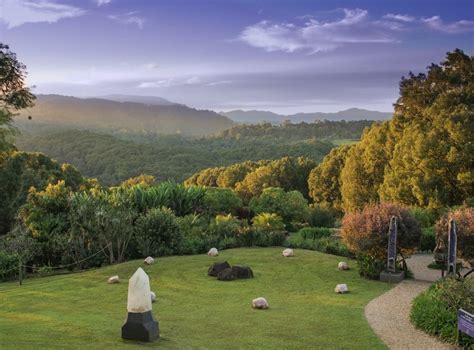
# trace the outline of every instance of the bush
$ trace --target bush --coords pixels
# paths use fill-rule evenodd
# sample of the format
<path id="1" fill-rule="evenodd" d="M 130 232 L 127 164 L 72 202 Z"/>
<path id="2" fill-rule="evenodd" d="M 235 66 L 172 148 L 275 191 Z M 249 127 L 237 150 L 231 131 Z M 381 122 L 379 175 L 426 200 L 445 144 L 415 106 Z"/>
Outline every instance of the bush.
<path id="1" fill-rule="evenodd" d="M 18 274 L 18 268 L 19 260 L 17 255 L 4 252 L 0 251 L 0 280 L 4 280 L 13 278 L 14 277 Z"/>
<path id="2" fill-rule="evenodd" d="M 289 236 L 284 244 L 286 247 L 295 248 L 299 248 L 318 251 L 329 254 L 353 258 L 353 255 L 347 248 L 338 238 L 330 237 L 323 237 L 314 239 L 310 238 L 305 239 L 302 235 L 300 231 Z"/>
<path id="3" fill-rule="evenodd" d="M 454 278 L 448 278 L 434 284 L 430 289 L 417 296 L 413 301 L 410 318 L 414 325 L 419 328 L 430 334 L 435 335 L 446 341 L 452 343 L 456 343 L 457 339 L 457 309 L 462 308 L 471 313 L 474 313 L 474 280 L 470 279 L 458 280 Z M 462 333 L 459 339 L 459 345 L 466 348 L 470 348 L 474 347 L 474 339 Z"/>
<path id="4" fill-rule="evenodd" d="M 332 232 L 332 230 L 328 228 L 322 227 L 306 227 L 299 230 L 298 233 L 304 240 L 308 239 L 313 240 L 318 239 L 323 237 L 327 237 L 331 236 Z"/>
<path id="5" fill-rule="evenodd" d="M 217 247 L 219 241 L 218 237 L 210 233 L 207 221 L 202 216 L 191 214 L 186 216 L 177 218 L 179 229 L 183 238 L 181 248 L 181 252 L 184 254 L 198 254 L 207 252 L 212 247 Z"/>
<path id="6" fill-rule="evenodd" d="M 137 220 L 135 226 L 136 226 L 135 239 L 136 240 L 138 249 L 143 257 L 150 256 L 158 256 L 175 254 L 180 253 L 179 250 L 182 242 L 182 238 L 176 218 L 171 209 L 165 208 L 155 208 L 148 211 L 145 215 L 141 215 Z"/>
<path id="7" fill-rule="evenodd" d="M 420 241 L 420 246 L 419 250 L 423 252 L 425 252 L 430 251 L 430 252 L 434 251 L 436 245 L 436 241 L 435 237 L 434 228 L 430 227 L 426 228 L 422 228 L 422 235 Z"/>
<path id="8" fill-rule="evenodd" d="M 271 246 L 283 246 L 286 240 L 287 236 L 287 232 L 285 231 L 273 231 L 265 234 L 260 237 L 260 241 L 256 245 L 266 247 Z"/>
<path id="9" fill-rule="evenodd" d="M 307 201 L 300 192 L 296 191 L 285 192 L 282 188 L 266 188 L 259 197 L 254 197 L 250 202 L 250 208 L 256 213 L 275 213 L 281 217 L 287 227 L 293 222 L 307 222 L 309 209 L 307 203 Z"/>
<path id="10" fill-rule="evenodd" d="M 231 189 L 223 188 L 206 188 L 205 193 L 203 200 L 203 204 L 206 212 L 211 216 L 214 216 L 218 214 L 231 214 L 235 215 L 238 213 L 238 209 L 242 207 L 242 201 Z"/>
<path id="11" fill-rule="evenodd" d="M 360 276 L 371 279 L 378 280 L 380 274 L 386 267 L 386 261 L 377 258 L 372 256 L 362 254 L 358 254 L 357 259 L 357 263 Z"/>
<path id="12" fill-rule="evenodd" d="M 436 236 L 436 254 L 446 254 L 448 245 L 448 224 L 450 219 L 455 219 L 457 231 L 457 250 L 460 257 L 474 266 L 474 208 L 470 207 L 464 206 L 442 216 L 435 226 Z"/>
<path id="13" fill-rule="evenodd" d="M 228 237 L 235 237 L 238 233 L 243 223 L 238 219 L 234 217 L 230 214 L 226 215 L 218 215 L 214 218 L 209 227 L 210 234 L 217 236 L 221 240 Z"/>
<path id="14" fill-rule="evenodd" d="M 418 207 L 414 207 L 409 209 L 411 215 L 417 220 L 420 227 L 424 228 L 428 228 L 432 227 L 435 223 L 437 218 L 436 214 L 431 210 L 423 208 Z"/>
<path id="15" fill-rule="evenodd" d="M 336 218 L 334 212 L 328 209 L 326 209 L 320 206 L 315 206 L 309 209 L 308 222 L 309 225 L 315 227 L 335 227 Z"/>
<path id="16" fill-rule="evenodd" d="M 368 205 L 361 211 L 348 214 L 344 217 L 341 232 L 341 237 L 344 242 L 353 253 L 357 255 L 361 254 L 370 256 L 381 261 L 385 261 L 387 254 L 389 223 L 392 216 L 396 216 L 398 220 L 397 250 L 404 256 L 411 254 L 419 245 L 421 235 L 421 231 L 418 223 L 408 210 L 394 204 L 388 203 L 381 203 L 374 205 Z"/>
<path id="17" fill-rule="evenodd" d="M 274 213 L 260 213 L 253 218 L 253 227 L 258 231 L 267 233 L 275 231 L 284 231 L 285 226 L 281 217 Z"/>

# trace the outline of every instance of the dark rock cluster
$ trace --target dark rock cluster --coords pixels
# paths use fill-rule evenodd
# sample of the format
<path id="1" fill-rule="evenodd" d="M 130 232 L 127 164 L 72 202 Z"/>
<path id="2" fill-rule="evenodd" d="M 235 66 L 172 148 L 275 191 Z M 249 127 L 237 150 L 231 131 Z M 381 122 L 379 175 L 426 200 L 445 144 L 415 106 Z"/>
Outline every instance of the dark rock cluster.
<path id="1" fill-rule="evenodd" d="M 208 270 L 208 275 L 210 276 L 217 277 L 218 280 L 225 281 L 231 281 L 236 279 L 240 279 L 253 278 L 253 272 L 250 267 L 246 266 L 240 266 L 236 265 L 232 266 L 227 262 L 217 262 L 210 266 Z"/>

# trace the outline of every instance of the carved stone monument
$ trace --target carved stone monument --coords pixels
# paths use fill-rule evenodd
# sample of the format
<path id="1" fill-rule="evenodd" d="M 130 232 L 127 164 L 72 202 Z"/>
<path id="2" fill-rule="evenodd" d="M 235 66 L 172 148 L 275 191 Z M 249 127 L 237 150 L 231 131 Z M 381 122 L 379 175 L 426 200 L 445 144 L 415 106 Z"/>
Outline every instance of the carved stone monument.
<path id="1" fill-rule="evenodd" d="M 128 301 L 127 305 L 128 313 L 127 319 L 125 323 L 122 327 L 122 338 L 124 339 L 135 340 L 145 342 L 150 342 L 159 338 L 159 325 L 152 313 L 152 304 L 150 290 L 149 278 L 142 268 L 138 268 L 134 274 L 129 280 L 128 297 Z"/>
<path id="2" fill-rule="evenodd" d="M 392 216 L 390 222 L 389 230 L 388 235 L 388 246 L 387 269 L 380 273 L 380 280 L 384 282 L 397 283 L 401 282 L 404 278 L 404 271 L 397 271 L 396 267 L 397 253 L 397 218 L 394 216 Z"/>
<path id="3" fill-rule="evenodd" d="M 449 222 L 448 237 L 448 250 L 447 271 L 447 275 L 456 275 L 457 249 L 457 239 L 456 224 L 455 222 L 452 218 Z"/>

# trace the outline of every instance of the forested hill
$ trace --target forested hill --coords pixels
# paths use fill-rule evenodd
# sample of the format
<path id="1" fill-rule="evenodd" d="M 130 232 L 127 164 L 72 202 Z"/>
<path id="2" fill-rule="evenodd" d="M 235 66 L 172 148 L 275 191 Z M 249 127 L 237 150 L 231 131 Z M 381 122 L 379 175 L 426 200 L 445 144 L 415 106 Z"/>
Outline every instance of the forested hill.
<path id="1" fill-rule="evenodd" d="M 242 123 L 255 123 L 264 122 L 281 123 L 287 120 L 291 121 L 293 123 L 305 122 L 310 123 L 323 120 L 338 121 L 348 121 L 367 120 L 378 121 L 391 119 L 392 115 L 392 112 L 385 112 L 373 111 L 356 108 L 352 108 L 342 111 L 330 113 L 319 112 L 303 113 L 299 113 L 288 115 L 277 114 L 269 111 L 251 110 L 249 111 L 237 110 L 219 113 L 226 116 L 234 121 Z"/>
<path id="2" fill-rule="evenodd" d="M 61 125 L 76 128 L 95 130 L 99 129 L 116 131 L 125 130 L 137 132 L 151 132 L 165 134 L 176 134 L 200 136 L 218 132 L 233 126 L 233 122 L 226 117 L 209 110 L 199 110 L 178 104 L 156 105 L 132 102 L 121 102 L 95 98 L 80 98 L 57 95 L 38 95 L 35 106 L 22 112 L 18 119 L 28 121 L 27 117 L 31 116 L 30 123 L 51 123 L 57 126 Z"/>
<path id="3" fill-rule="evenodd" d="M 280 138 L 296 140 L 310 139 L 314 138 L 318 139 L 335 140 L 341 139 L 352 140 L 358 140 L 364 129 L 372 125 L 375 122 L 365 120 L 345 122 L 347 121 L 334 122 L 325 120 L 312 123 L 285 123 L 276 125 L 271 123 L 249 124 L 238 125 L 220 132 L 215 136 L 218 138 L 228 138 L 257 137 L 272 138 L 276 139 Z"/>
<path id="4" fill-rule="evenodd" d="M 265 138 L 253 137 L 238 139 L 232 138 L 206 138 L 194 139 L 173 135 L 167 136 L 163 135 L 140 143 L 121 139 L 112 135 L 101 134 L 83 130 L 68 130 L 49 132 L 43 129 L 40 133 L 34 134 L 24 131 L 17 139 L 17 147 L 22 150 L 42 152 L 62 163 L 69 163 L 75 166 L 87 177 L 96 177 L 103 183 L 107 185 L 115 185 L 128 178 L 142 174 L 154 175 L 158 180 L 173 179 L 177 181 L 182 181 L 196 172 L 205 168 L 228 165 L 248 160 L 277 159 L 286 156 L 298 157 L 303 156 L 318 162 L 335 146 L 330 141 L 304 140 L 295 140 L 277 141 L 272 138 Z M 135 139 L 142 140 L 139 134 Z"/>

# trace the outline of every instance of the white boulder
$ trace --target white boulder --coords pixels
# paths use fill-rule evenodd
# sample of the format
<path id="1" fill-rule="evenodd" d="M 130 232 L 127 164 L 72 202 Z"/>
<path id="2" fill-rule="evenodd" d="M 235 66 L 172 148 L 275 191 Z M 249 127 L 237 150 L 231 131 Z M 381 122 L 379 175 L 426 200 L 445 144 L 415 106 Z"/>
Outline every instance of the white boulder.
<path id="1" fill-rule="evenodd" d="M 212 248 L 208 251 L 207 255 L 211 257 L 213 257 L 218 256 L 218 252 L 217 248 Z"/>
<path id="2" fill-rule="evenodd" d="M 144 263 L 148 265 L 152 265 L 154 263 L 154 259 L 150 256 L 148 256 L 145 260 L 144 258 Z"/>
<path id="3" fill-rule="evenodd" d="M 260 298 L 253 299 L 252 302 L 252 306 L 253 308 L 262 309 L 268 309 L 269 307 L 269 305 L 266 299 L 262 297 L 258 297 Z"/>
<path id="4" fill-rule="evenodd" d="M 284 250 L 283 249 L 282 255 L 285 257 L 294 257 L 295 255 L 293 249 L 288 248 Z"/>
<path id="5" fill-rule="evenodd" d="M 129 280 L 128 293 L 128 299 L 127 306 L 128 312 L 135 313 L 144 313 L 152 310 L 151 292 L 150 291 L 149 277 L 142 268 L 138 268 L 134 274 Z"/>
<path id="6" fill-rule="evenodd" d="M 335 292 L 338 293 L 342 294 L 345 293 L 349 292 L 347 285 L 348 284 L 338 284 L 335 289 Z"/>
<path id="7" fill-rule="evenodd" d="M 338 269 L 342 271 L 343 270 L 349 270 L 349 266 L 348 266 L 347 262 L 339 262 L 338 265 Z"/>
<path id="8" fill-rule="evenodd" d="M 107 283 L 112 284 L 121 282 L 120 281 L 119 276 L 117 275 L 110 277 L 107 281 Z"/>
<path id="9" fill-rule="evenodd" d="M 155 302 L 156 298 L 156 294 L 152 291 L 150 291 L 151 301 L 151 302 Z"/>

